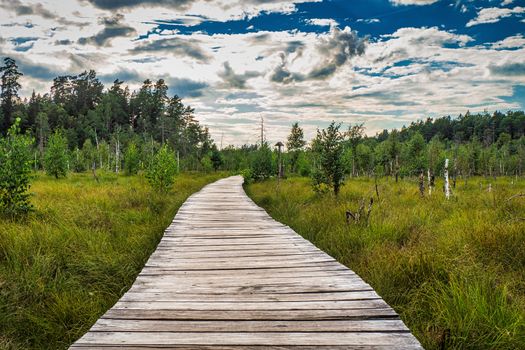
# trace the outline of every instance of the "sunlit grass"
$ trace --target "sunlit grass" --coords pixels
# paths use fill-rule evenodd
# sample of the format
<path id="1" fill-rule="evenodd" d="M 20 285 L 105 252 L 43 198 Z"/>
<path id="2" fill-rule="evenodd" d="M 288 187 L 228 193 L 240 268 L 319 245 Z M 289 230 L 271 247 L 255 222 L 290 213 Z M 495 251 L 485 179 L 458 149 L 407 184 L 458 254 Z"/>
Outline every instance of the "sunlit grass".
<path id="1" fill-rule="evenodd" d="M 361 275 L 395 309 L 427 349 L 451 348 L 456 349 L 512 349 L 525 348 L 525 220 L 525 197 L 510 199 L 512 195 L 525 192 L 525 181 L 507 178 L 499 180 L 478 178 L 458 182 L 452 198 L 446 201 L 439 183 L 431 196 L 420 197 L 416 181 L 406 180 L 396 183 L 390 179 L 382 179 L 379 184 L 379 200 L 375 193 L 373 178 L 349 179 L 336 200 L 332 195 L 316 196 L 311 189 L 308 178 L 291 178 L 278 184 L 274 181 L 253 184 L 246 187 L 253 199 L 279 221 L 287 224 L 316 245 Z M 360 198 L 375 199 L 369 224 L 346 224 L 345 210 L 357 210 Z M 488 191 L 489 182 L 492 188 Z"/>
<path id="2" fill-rule="evenodd" d="M 208 183 L 219 178 L 221 174 L 208 175 L 182 174 L 176 178 L 174 189 L 167 196 L 152 193 L 146 181 L 141 176 L 125 177 L 108 173 L 100 175 L 99 184 L 88 174 L 72 174 L 66 179 L 58 180 L 39 174 L 31 189 L 34 194 L 32 200 L 36 210 L 25 219 L 16 221 L 0 218 L 0 349 L 50 349 L 65 348 L 82 335 L 131 285 L 155 247 L 179 207 L 189 195 Z"/>

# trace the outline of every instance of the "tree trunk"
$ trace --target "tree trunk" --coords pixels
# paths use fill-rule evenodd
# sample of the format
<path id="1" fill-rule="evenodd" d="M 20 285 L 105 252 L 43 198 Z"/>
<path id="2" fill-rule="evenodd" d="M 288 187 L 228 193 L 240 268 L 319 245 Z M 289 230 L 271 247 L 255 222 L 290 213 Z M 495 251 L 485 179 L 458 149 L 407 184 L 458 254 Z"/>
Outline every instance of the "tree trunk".
<path id="1" fill-rule="evenodd" d="M 444 183 L 445 189 L 445 195 L 446 199 L 449 199 L 450 195 L 449 176 L 448 163 L 449 165 L 449 160 L 448 157 L 445 161 L 445 166 L 444 173 L 445 185 Z"/>

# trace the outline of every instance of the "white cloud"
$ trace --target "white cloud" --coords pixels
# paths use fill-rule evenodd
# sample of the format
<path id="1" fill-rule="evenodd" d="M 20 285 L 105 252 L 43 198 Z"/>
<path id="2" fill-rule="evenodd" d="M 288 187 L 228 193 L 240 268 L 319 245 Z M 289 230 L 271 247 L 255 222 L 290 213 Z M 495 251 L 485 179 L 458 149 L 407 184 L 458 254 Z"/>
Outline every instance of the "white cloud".
<path id="1" fill-rule="evenodd" d="M 363 55 L 348 55 L 351 40 L 341 41 L 341 35 L 351 37 L 351 30 L 338 30 L 330 19 L 324 19 L 326 27 L 332 25 L 331 31 L 320 33 L 293 31 L 264 31 L 234 34 L 209 34 L 199 31 L 185 36 L 176 31 L 155 32 L 156 24 L 144 20 L 149 18 L 161 21 L 174 20 L 189 26 L 198 23 L 211 9 L 194 7 L 190 10 L 177 11 L 172 8 L 150 7 L 125 8 L 118 23 L 136 29 L 137 35 L 112 37 L 110 45 L 78 44 L 79 39 L 93 37 L 105 28 L 102 19 L 111 16 L 111 11 L 98 8 L 83 1 L 82 15 L 73 1 L 60 5 L 58 1 L 46 4 L 47 10 L 74 21 L 88 23 L 82 26 L 60 24 L 57 18 L 47 18 L 34 14 L 21 16 L 12 11 L 1 11 L 0 19 L 1 31 L 0 52 L 16 59 L 24 73 L 21 94 L 27 97 L 34 87 L 38 92 L 48 92 L 52 78 L 58 74 L 74 74 L 86 69 L 95 69 L 100 76 L 120 78 L 136 90 L 145 78 L 165 78 L 178 94 L 188 83 L 197 86 L 200 94 L 189 94 L 184 100 L 196 109 L 197 118 L 210 128 L 213 137 L 218 141 L 224 132 L 224 145 L 250 143 L 257 139 L 256 127 L 262 114 L 266 120 L 269 141 L 284 140 L 293 121 L 300 121 L 307 138 L 314 136 L 316 127 L 324 127 L 332 119 L 346 123 L 365 122 L 369 134 L 384 128 L 397 127 L 425 116 L 464 113 L 467 108 L 471 110 L 520 108 L 519 104 L 506 102 L 503 97 L 513 96 L 512 85 L 525 84 L 525 75 L 510 74 L 523 68 L 518 58 L 525 57 L 524 35 L 515 35 L 494 43 L 472 46 L 473 37 L 437 28 L 403 28 L 368 43 Z M 292 80 L 287 84 L 270 81 L 271 73 L 284 59 L 289 73 L 306 75 L 326 63 L 330 64 L 346 57 L 345 61 L 318 80 Z M 263 1 L 248 0 L 231 2 L 225 0 L 212 3 L 214 21 L 242 15 L 240 4 L 259 6 Z M 35 37 L 34 45 L 27 53 L 17 52 L 13 40 L 21 37 Z M 274 10 L 287 11 L 292 1 L 271 1 Z M 230 3 L 234 8 L 223 13 L 220 7 Z M 148 32 L 154 32 L 146 39 L 134 40 Z"/>
<path id="2" fill-rule="evenodd" d="M 397 6 L 404 5 L 430 5 L 440 0 L 390 0 L 390 2 Z"/>
<path id="3" fill-rule="evenodd" d="M 334 27 L 338 25 L 339 23 L 336 21 L 332 19 L 327 19 L 313 18 L 315 19 L 310 19 L 306 20 L 306 23 L 313 25 L 320 26 L 327 26 Z"/>
<path id="4" fill-rule="evenodd" d="M 491 44 L 491 47 L 497 49 L 504 49 L 521 48 L 525 47 L 525 38 L 522 33 L 517 35 L 508 37 L 500 41 Z"/>
<path id="5" fill-rule="evenodd" d="M 382 22 L 379 20 L 381 19 L 376 18 L 369 18 L 365 19 L 357 19 L 356 22 L 369 23 L 367 24 L 378 23 Z"/>
<path id="6" fill-rule="evenodd" d="M 513 3 L 515 1 L 513 0 L 503 0 L 501 4 L 503 6 L 505 6 Z"/>
<path id="7" fill-rule="evenodd" d="M 499 22 L 501 19 L 512 16 L 512 15 L 525 13 L 525 8 L 517 6 L 513 8 L 498 8 L 494 7 L 490 8 L 484 8 L 480 10 L 475 18 L 469 21 L 466 25 L 468 27 L 481 24 L 494 23 Z"/>
<path id="8" fill-rule="evenodd" d="M 263 12 L 291 13 L 296 11 L 296 4 L 311 2 L 318 2 L 322 0 L 267 0 L 263 1 L 257 0 L 219 0 L 215 1 L 203 0 L 175 0 L 165 1 L 145 0 L 123 1 L 91 0 L 79 0 L 85 3 L 89 3 L 100 9 L 115 11 L 136 12 L 144 14 L 150 11 L 156 12 L 157 16 L 152 18 L 164 17 L 174 12 L 190 14 L 204 17 L 211 20 L 224 21 L 239 19 L 256 17 Z"/>

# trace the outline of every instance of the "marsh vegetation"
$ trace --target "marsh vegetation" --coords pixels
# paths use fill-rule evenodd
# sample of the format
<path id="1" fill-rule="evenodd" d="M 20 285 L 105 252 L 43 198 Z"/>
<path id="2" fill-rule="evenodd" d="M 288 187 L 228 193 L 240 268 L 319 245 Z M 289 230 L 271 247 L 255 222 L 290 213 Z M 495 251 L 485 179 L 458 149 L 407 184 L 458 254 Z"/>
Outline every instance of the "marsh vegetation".
<path id="1" fill-rule="evenodd" d="M 487 179 L 480 177 L 458 182 L 450 200 L 446 200 L 442 188 L 443 182 L 440 178 L 432 195 L 421 198 L 416 179 L 405 179 L 396 183 L 394 178 L 379 179 L 377 197 L 374 178 L 360 178 L 348 179 L 337 197 L 331 194 L 319 194 L 314 192 L 309 178 L 293 177 L 279 182 L 275 179 L 252 184 L 246 187 L 250 196 L 276 219 L 288 225 L 311 242 L 356 272 L 378 292 L 401 316 L 407 325 L 427 349 L 525 349 L 525 200 L 519 195 L 525 193 L 525 180 L 512 178 Z M 375 198 L 369 220 L 358 224 L 345 221 L 346 210 L 356 211 L 362 199 Z"/>
<path id="2" fill-rule="evenodd" d="M 66 348 L 87 331 L 92 324 L 129 288 L 155 248 L 179 207 L 189 195 L 208 183 L 220 178 L 222 174 L 202 175 L 195 173 L 180 174 L 176 177 L 173 189 L 165 194 L 153 193 L 144 176 L 118 176 L 113 173 L 101 172 L 97 183 L 89 173 L 69 175 L 66 179 L 58 179 L 38 172 L 31 188 L 33 209 L 23 220 L 0 217 L 0 349 L 55 349 Z"/>

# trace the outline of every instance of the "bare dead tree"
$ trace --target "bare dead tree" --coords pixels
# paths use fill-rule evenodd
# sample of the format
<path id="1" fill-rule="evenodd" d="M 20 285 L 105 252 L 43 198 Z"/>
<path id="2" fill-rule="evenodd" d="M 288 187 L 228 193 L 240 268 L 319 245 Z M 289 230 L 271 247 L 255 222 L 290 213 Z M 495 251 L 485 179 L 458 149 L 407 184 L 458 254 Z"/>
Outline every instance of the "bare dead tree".
<path id="1" fill-rule="evenodd" d="M 423 197 L 424 197 L 425 187 L 424 182 L 425 180 L 424 175 L 422 170 L 419 176 L 419 188 L 420 196 Z"/>
<path id="2" fill-rule="evenodd" d="M 378 183 L 377 174 L 375 174 L 375 191 L 377 198 L 378 201 L 380 198 L 378 187 Z"/>
<path id="3" fill-rule="evenodd" d="M 99 183 L 99 178 L 96 173 L 96 161 L 93 161 L 92 166 L 92 172 L 93 176 L 97 183 Z"/>
<path id="4" fill-rule="evenodd" d="M 365 212 L 365 200 L 361 199 L 359 203 L 359 207 L 357 211 L 353 212 L 349 210 L 346 211 L 346 220 L 347 224 L 354 223 L 356 224 L 363 223 L 369 224 L 370 215 L 372 210 L 373 204 L 374 202 L 373 197 L 370 197 L 369 203 L 367 208 Z"/>

